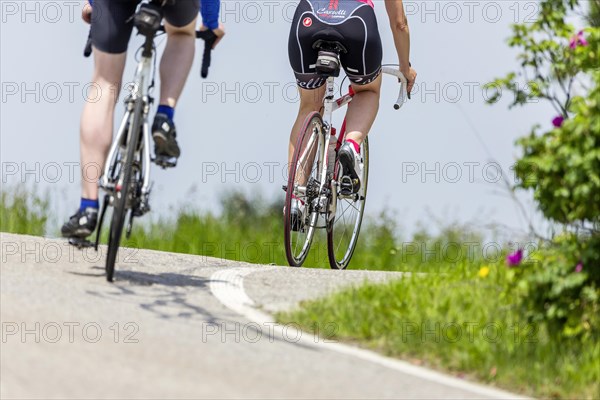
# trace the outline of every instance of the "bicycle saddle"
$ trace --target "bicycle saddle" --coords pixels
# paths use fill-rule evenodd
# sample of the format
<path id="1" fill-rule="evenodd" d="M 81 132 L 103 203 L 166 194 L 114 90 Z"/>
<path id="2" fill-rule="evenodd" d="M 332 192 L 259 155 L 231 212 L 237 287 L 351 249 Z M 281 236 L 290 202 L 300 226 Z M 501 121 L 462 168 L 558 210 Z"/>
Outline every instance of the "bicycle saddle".
<path id="1" fill-rule="evenodd" d="M 315 40 L 312 46 L 313 49 L 321 50 L 330 51 L 334 52 L 338 54 L 344 54 L 348 53 L 346 47 L 338 40 L 329 40 L 320 38 L 320 39 Z M 338 38 L 341 40 L 344 38 L 340 37 Z M 336 35 L 339 36 L 339 34 Z"/>

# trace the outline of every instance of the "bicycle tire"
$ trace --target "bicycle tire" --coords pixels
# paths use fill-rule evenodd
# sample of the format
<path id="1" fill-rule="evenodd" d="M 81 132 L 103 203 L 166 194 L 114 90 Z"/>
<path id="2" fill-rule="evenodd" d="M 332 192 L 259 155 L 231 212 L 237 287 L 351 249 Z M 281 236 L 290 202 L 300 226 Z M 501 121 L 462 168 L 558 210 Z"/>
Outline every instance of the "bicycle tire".
<path id="1" fill-rule="evenodd" d="M 302 199 L 305 203 L 306 210 L 308 211 L 311 199 L 307 198 L 306 193 L 303 199 L 301 195 L 294 193 L 296 185 L 299 168 L 297 166 L 302 156 L 306 156 L 306 160 L 310 160 L 311 168 L 308 177 L 304 177 L 308 182 L 315 171 L 314 165 L 319 163 L 318 155 L 320 130 L 323 130 L 323 121 L 321 115 L 317 112 L 313 112 L 307 116 L 300 131 L 290 166 L 289 170 L 284 212 L 284 236 L 286 257 L 290 266 L 297 267 L 301 267 L 307 256 L 314 236 L 316 223 L 318 216 L 316 212 L 312 212 L 309 217 L 309 221 L 306 227 L 306 234 L 302 235 L 303 231 L 294 231 L 292 226 L 291 205 L 293 196 Z M 309 142 L 311 146 L 306 153 L 303 154 L 303 150 Z M 298 243 L 302 244 L 298 252 Z M 311 136 L 315 140 L 311 143 Z"/>
<path id="2" fill-rule="evenodd" d="M 328 259 L 332 269 L 345 270 L 349 265 L 357 244 L 363 218 L 368 186 L 369 158 L 369 150 L 368 141 L 367 137 L 361 146 L 361 152 L 364 164 L 363 175 L 361 178 L 361 187 L 358 198 L 353 204 L 347 204 L 357 211 L 356 216 L 347 218 L 353 223 L 349 224 L 343 224 L 348 221 L 344 218 L 345 210 L 342 203 L 349 201 L 339 196 L 337 197 L 336 214 L 333 219 L 328 225 L 327 234 Z M 344 234 L 346 225 L 352 225 L 352 233 L 348 238 L 346 243 Z M 340 167 L 338 160 L 335 168 L 334 177 L 337 181 Z M 343 248 L 343 253 L 340 257 L 338 251 Z M 339 222 L 344 226 L 335 225 Z"/>
<path id="3" fill-rule="evenodd" d="M 113 282 L 114 269 L 125 222 L 127 209 L 127 200 L 129 193 L 132 171 L 133 161 L 137 147 L 137 143 L 139 139 L 138 131 L 142 128 L 143 118 L 143 111 L 144 103 L 142 98 L 137 98 L 135 102 L 134 110 L 132 118 L 132 122 L 129 126 L 127 145 L 127 155 L 121 170 L 122 178 L 122 184 L 120 190 L 115 189 L 115 193 L 114 204 L 114 209 L 110 228 L 106 264 L 106 278 L 108 282 Z"/>

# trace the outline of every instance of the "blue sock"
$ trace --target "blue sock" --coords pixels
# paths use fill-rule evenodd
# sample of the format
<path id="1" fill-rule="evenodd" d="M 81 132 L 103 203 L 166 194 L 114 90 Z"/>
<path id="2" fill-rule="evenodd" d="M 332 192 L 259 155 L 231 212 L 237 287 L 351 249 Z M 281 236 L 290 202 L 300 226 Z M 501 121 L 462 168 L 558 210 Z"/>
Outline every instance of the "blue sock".
<path id="1" fill-rule="evenodd" d="M 81 212 L 87 208 L 93 208 L 98 209 L 99 207 L 99 202 L 98 200 L 94 200 L 83 198 L 81 198 L 80 209 Z"/>
<path id="2" fill-rule="evenodd" d="M 166 105 L 159 105 L 157 112 L 157 113 L 161 113 L 167 115 L 168 118 L 172 121 L 173 121 L 175 112 L 174 108 Z"/>

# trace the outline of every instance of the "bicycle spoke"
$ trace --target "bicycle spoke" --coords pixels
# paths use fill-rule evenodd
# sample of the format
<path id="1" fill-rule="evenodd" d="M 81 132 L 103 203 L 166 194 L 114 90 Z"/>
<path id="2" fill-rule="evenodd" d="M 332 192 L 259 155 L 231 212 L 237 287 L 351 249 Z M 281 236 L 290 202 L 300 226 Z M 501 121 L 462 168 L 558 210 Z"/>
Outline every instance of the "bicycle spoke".
<path id="1" fill-rule="evenodd" d="M 364 159 L 364 167 L 362 176 L 360 177 L 361 185 L 361 189 L 355 199 L 341 196 L 337 198 L 336 213 L 331 223 L 331 226 L 328 231 L 328 254 L 331 267 L 335 269 L 344 269 L 348 266 L 356 245 L 362 221 L 365 202 L 368 180 L 368 140 L 364 141 L 362 152 Z"/>
<path id="2" fill-rule="evenodd" d="M 320 114 L 314 112 L 306 119 L 295 147 L 292 163 L 289 170 L 288 185 L 288 193 L 286 197 L 285 212 L 285 240 L 286 256 L 290 265 L 299 267 L 304 261 L 310 248 L 317 218 L 311 209 L 315 185 L 318 180 L 319 165 L 320 161 L 318 156 L 321 141 L 318 136 L 321 131 L 322 122 Z M 295 207 L 294 221 L 292 220 L 291 207 Z"/>

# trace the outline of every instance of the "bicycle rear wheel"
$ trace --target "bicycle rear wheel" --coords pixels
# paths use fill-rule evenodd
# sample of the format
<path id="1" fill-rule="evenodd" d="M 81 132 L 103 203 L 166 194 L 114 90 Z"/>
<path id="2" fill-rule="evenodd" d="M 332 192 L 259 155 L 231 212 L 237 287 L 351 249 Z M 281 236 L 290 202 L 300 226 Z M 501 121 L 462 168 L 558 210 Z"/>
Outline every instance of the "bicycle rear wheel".
<path id="1" fill-rule="evenodd" d="M 300 131 L 290 166 L 284 212 L 284 235 L 286 256 L 290 266 L 301 267 L 308 254 L 315 231 L 318 215 L 316 211 L 311 210 L 311 204 L 318 194 L 318 174 L 320 170 L 319 148 L 322 144 L 321 138 L 323 126 L 323 122 L 320 113 L 313 112 L 306 119 Z M 291 212 L 293 203 L 301 202 L 304 206 L 304 214 L 300 221 Z"/>
<path id="2" fill-rule="evenodd" d="M 112 282 L 114 274 L 114 269 L 128 209 L 128 198 L 132 183 L 132 175 L 133 163 L 140 135 L 139 132 L 142 128 L 143 118 L 143 99 L 139 98 L 135 101 L 134 111 L 132 115 L 132 121 L 129 126 L 126 155 L 125 159 L 121 161 L 121 172 L 115 188 L 113 205 L 114 209 L 109 234 L 108 249 L 106 263 L 106 275 L 107 281 Z"/>
<path id="3" fill-rule="evenodd" d="M 332 269 L 346 269 L 350 262 L 357 243 L 362 222 L 367 193 L 369 165 L 368 142 L 366 138 L 361 147 L 361 153 L 363 157 L 364 166 L 362 176 L 360 177 L 361 187 L 357 194 L 352 196 L 343 196 L 340 192 L 340 185 L 337 185 L 337 198 L 335 208 L 335 215 L 328 225 L 327 234 L 329 264 Z M 339 173 L 341 167 L 337 161 L 334 174 L 334 179 L 339 182 L 340 178 Z"/>

